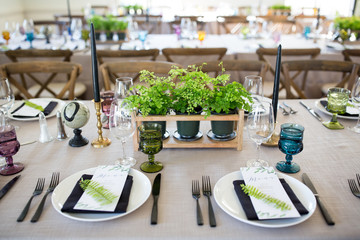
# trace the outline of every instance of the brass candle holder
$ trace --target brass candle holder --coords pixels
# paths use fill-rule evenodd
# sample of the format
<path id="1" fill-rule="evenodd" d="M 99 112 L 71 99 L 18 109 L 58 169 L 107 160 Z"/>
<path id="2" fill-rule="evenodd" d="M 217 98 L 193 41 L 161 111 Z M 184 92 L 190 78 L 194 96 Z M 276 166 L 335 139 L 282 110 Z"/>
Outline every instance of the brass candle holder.
<path id="1" fill-rule="evenodd" d="M 262 145 L 267 146 L 273 147 L 277 147 L 278 145 L 278 143 L 280 139 L 280 135 L 277 131 L 276 133 L 276 127 L 277 123 L 275 123 L 275 127 L 274 127 L 275 129 L 271 137 L 266 142 L 262 143 Z"/>
<path id="2" fill-rule="evenodd" d="M 94 100 L 93 100 L 95 107 L 97 118 L 98 137 L 98 138 L 92 141 L 91 145 L 96 148 L 103 148 L 108 146 L 111 144 L 111 140 L 105 137 L 105 139 L 102 135 L 102 131 L 101 114 L 100 110 L 101 108 L 101 103 L 102 99 L 100 102 L 94 102 Z"/>

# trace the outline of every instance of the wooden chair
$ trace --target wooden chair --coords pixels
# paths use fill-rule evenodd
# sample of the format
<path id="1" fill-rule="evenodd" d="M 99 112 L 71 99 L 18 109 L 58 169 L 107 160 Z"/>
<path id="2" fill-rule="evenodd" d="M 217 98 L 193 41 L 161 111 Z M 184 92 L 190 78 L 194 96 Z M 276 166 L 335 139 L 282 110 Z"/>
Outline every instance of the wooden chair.
<path id="1" fill-rule="evenodd" d="M 351 90 L 355 80 L 358 76 L 359 70 L 359 65 L 351 62 L 341 61 L 319 60 L 303 60 L 299 61 L 286 61 L 282 62 L 282 69 L 285 79 L 286 98 L 300 98 L 305 99 L 307 98 L 304 92 L 306 81 L 301 84 L 303 84 L 302 88 L 297 85 L 293 76 L 291 76 L 291 72 L 295 72 L 304 71 L 306 72 L 311 71 L 321 71 L 339 73 L 347 74 L 350 76 L 341 79 L 334 87 L 345 87 Z M 294 95 L 290 88 L 293 88 L 297 95 Z"/>
<path id="2" fill-rule="evenodd" d="M 69 15 L 67 14 L 55 14 L 54 17 L 55 21 L 64 21 L 68 23 L 69 25 Z M 87 22 L 84 15 L 71 15 L 71 19 L 80 19 L 84 27 L 85 26 L 87 25 Z"/>
<path id="3" fill-rule="evenodd" d="M 244 60 L 222 60 L 224 61 L 214 61 L 206 62 L 206 64 L 200 63 L 194 65 L 198 66 L 202 66 L 202 71 L 204 72 L 217 74 L 222 72 L 222 68 L 223 67 L 225 69 L 225 73 L 230 72 L 254 72 L 258 75 L 262 77 L 263 81 L 264 81 L 266 73 L 267 72 L 269 68 L 269 64 L 262 61 Z M 240 77 L 236 80 L 235 79 L 233 74 L 231 74 L 231 81 L 238 81 L 238 82 L 242 83 L 242 76 Z M 218 64 L 222 63 L 222 67 Z"/>
<path id="4" fill-rule="evenodd" d="M 282 15 L 268 15 L 264 16 L 257 16 L 257 20 L 258 19 L 261 21 L 266 21 L 273 24 L 270 30 L 272 32 L 278 31 L 282 33 L 283 34 L 290 34 L 295 33 L 296 29 L 296 24 L 295 20 L 291 19 L 288 18 L 288 16 Z"/>
<path id="5" fill-rule="evenodd" d="M 100 70 L 103 76 L 105 90 L 111 90 L 111 83 L 116 84 L 111 76 L 114 74 L 126 74 L 126 76 L 133 77 L 134 85 L 141 82 L 136 78 L 141 70 L 147 70 L 156 74 L 167 75 L 170 70 L 172 66 L 176 66 L 182 68 L 182 66 L 178 64 L 160 61 L 130 61 L 126 62 L 106 62 L 100 66 Z M 132 74 L 133 76 L 128 75 Z"/>
<path id="6" fill-rule="evenodd" d="M 104 58 L 142 58 L 146 57 L 147 58 L 151 58 L 148 60 L 155 61 L 159 54 L 159 49 L 148 49 L 146 50 L 115 50 L 117 51 L 111 50 L 97 50 L 97 58 L 100 65 L 104 63 Z"/>
<path id="7" fill-rule="evenodd" d="M 67 62 L 53 61 L 33 61 L 31 62 L 18 62 L 5 64 L 1 66 L 1 72 L 3 76 L 9 79 L 10 83 L 20 91 L 23 98 L 27 99 L 40 97 L 44 91 L 52 95 L 49 97 L 54 97 L 60 99 L 74 99 L 75 95 L 74 93 L 75 83 L 77 78 L 82 70 L 81 64 Z M 22 74 L 28 76 L 27 80 L 31 80 L 34 85 L 30 90 L 22 84 L 16 77 L 17 74 Z M 68 77 L 65 83 L 63 82 L 58 83 L 54 81 L 54 77 L 46 78 L 44 81 L 44 75 L 49 75 L 54 76 L 57 74 L 63 74 Z M 59 90 L 59 85 L 64 87 Z"/>
<path id="8" fill-rule="evenodd" d="M 38 32 L 39 34 L 41 26 L 52 26 L 56 29 L 54 33 L 61 35 L 63 34 L 63 32 L 67 30 L 68 22 L 69 21 L 65 21 L 47 20 L 35 20 L 37 21 L 33 21 L 35 30 L 35 32 Z"/>
<path id="9" fill-rule="evenodd" d="M 221 34 L 221 29 L 224 29 L 226 34 L 235 34 L 240 32 L 242 27 L 248 25 L 249 21 L 247 20 L 247 16 L 217 16 L 217 33 L 220 34 Z"/>
<path id="10" fill-rule="evenodd" d="M 5 54 L 12 62 L 29 61 L 33 61 L 35 58 L 41 61 L 47 61 L 50 59 L 55 61 L 59 61 L 70 62 L 73 52 L 69 50 L 56 50 L 34 49 L 27 49 L 23 50 L 10 50 L 5 52 Z M 80 98 L 86 91 L 86 85 L 82 83 L 76 82 L 74 96 Z M 27 84 L 25 80 L 25 75 L 31 78 L 30 73 L 20 74 L 21 81 L 23 86 L 27 89 L 28 88 Z M 47 94 L 47 92 L 43 92 L 39 97 L 51 97 L 53 94 Z M 50 81 L 58 74 L 54 73 L 49 76 L 48 81 Z M 58 84 L 59 88 L 61 88 L 56 91 L 59 91 L 64 87 Z M 32 92 L 35 90 L 30 90 L 28 91 Z M 55 85 L 51 88 L 54 89 Z"/>
<path id="11" fill-rule="evenodd" d="M 162 17 L 161 15 L 150 15 L 147 14 L 143 15 L 134 15 L 132 20 L 137 23 L 138 27 L 142 30 L 144 30 L 148 31 L 148 35 L 149 34 L 161 33 Z"/>
<path id="12" fill-rule="evenodd" d="M 199 56 L 206 57 L 208 60 L 210 56 L 215 56 L 217 61 L 218 60 L 222 60 L 222 59 L 226 53 L 227 49 L 228 48 L 164 48 L 163 50 L 162 48 L 162 53 L 165 57 L 167 61 L 171 62 L 175 62 L 173 58 L 175 56 L 184 56 L 188 57 L 193 56 Z"/>
<path id="13" fill-rule="evenodd" d="M 275 59 L 273 65 L 271 63 L 270 58 L 274 59 L 276 58 L 277 54 L 277 48 L 258 48 L 256 51 L 259 60 L 266 62 L 270 65 L 270 69 L 271 77 L 270 81 L 265 81 L 263 86 L 264 90 L 264 96 L 272 97 L 274 77 L 275 77 Z M 294 58 L 301 59 L 314 59 L 320 54 L 321 50 L 320 48 L 309 48 L 307 49 L 282 49 L 282 60 L 284 60 L 283 56 L 289 60 Z M 283 74 L 280 77 L 279 98 L 285 98 L 286 94 Z M 304 89 L 307 75 L 305 71 L 303 78 L 303 82 L 301 88 Z M 299 71 L 294 77 L 295 78 L 303 72 Z"/>

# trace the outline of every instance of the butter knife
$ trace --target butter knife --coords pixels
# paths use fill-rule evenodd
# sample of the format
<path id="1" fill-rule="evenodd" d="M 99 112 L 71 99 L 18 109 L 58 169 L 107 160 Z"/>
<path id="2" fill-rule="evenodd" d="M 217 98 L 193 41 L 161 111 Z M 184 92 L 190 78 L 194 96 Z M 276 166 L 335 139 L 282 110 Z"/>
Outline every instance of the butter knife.
<path id="1" fill-rule="evenodd" d="M 327 209 L 324 204 L 321 200 L 316 189 L 315 188 L 312 182 L 306 173 L 303 173 L 302 177 L 303 181 L 310 189 L 313 193 L 316 199 L 322 214 L 326 221 L 328 225 L 335 225 L 335 223 L 331 217 Z"/>
<path id="2" fill-rule="evenodd" d="M 155 178 L 152 189 L 152 193 L 154 200 L 151 216 L 151 224 L 157 224 L 158 206 L 158 201 L 160 190 L 161 177 L 161 173 L 159 173 Z"/>
<path id="3" fill-rule="evenodd" d="M 303 101 L 300 101 L 300 104 L 304 107 L 317 119 L 321 122 L 323 122 L 323 121 L 320 115 L 317 113 L 311 108 L 306 105 L 305 105 Z"/>
<path id="4" fill-rule="evenodd" d="M 6 184 L 0 191 L 0 199 L 8 192 L 18 179 L 21 175 L 19 175 L 15 177 Z"/>

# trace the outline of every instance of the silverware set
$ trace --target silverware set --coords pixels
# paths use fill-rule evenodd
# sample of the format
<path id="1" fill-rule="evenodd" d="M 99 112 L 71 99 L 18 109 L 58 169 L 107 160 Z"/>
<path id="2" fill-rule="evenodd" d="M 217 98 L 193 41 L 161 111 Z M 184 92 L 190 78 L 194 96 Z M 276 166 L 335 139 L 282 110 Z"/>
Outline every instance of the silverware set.
<path id="1" fill-rule="evenodd" d="M 283 106 L 280 104 L 279 103 L 279 108 L 282 109 L 282 114 L 285 116 L 292 114 L 296 114 L 298 112 L 295 110 L 290 106 L 284 102 L 283 103 L 284 106 Z M 289 110 L 289 111 L 286 109 L 287 107 Z"/>
<path id="2" fill-rule="evenodd" d="M 203 195 L 207 197 L 208 201 L 209 222 L 211 227 L 216 227 L 216 220 L 211 201 L 211 197 L 212 193 L 211 186 L 210 177 L 208 176 L 202 176 L 202 189 Z M 200 185 L 198 180 L 193 180 L 192 183 L 192 196 L 196 201 L 196 208 L 197 224 L 199 225 L 203 225 L 203 218 L 199 202 L 201 195 L 200 189 Z"/>
<path id="3" fill-rule="evenodd" d="M 351 190 L 351 191 L 355 196 L 360 198 L 360 191 L 354 179 L 348 179 L 349 186 Z M 360 185 L 360 174 L 356 174 L 356 178 L 359 185 Z"/>
<path id="4" fill-rule="evenodd" d="M 60 174 L 59 172 L 54 172 L 52 175 L 51 179 L 50 184 L 38 207 L 34 215 L 31 220 L 31 222 L 37 222 L 41 215 L 48 194 L 54 191 L 59 182 L 59 178 Z M 45 178 L 39 178 L 36 185 L 32 195 L 28 201 L 25 207 L 19 216 L 17 220 L 18 222 L 22 222 L 26 216 L 30 207 L 32 201 L 35 196 L 40 195 L 43 191 L 45 183 Z"/>

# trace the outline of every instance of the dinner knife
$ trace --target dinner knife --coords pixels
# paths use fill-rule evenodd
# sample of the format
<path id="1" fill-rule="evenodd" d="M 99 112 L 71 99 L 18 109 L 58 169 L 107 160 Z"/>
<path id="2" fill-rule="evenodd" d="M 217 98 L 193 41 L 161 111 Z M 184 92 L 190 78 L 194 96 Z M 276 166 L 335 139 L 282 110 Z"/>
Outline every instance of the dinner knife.
<path id="1" fill-rule="evenodd" d="M 321 122 L 323 122 L 323 121 L 320 115 L 317 113 L 311 108 L 306 105 L 305 105 L 303 101 L 300 101 L 300 104 L 304 107 L 317 119 Z"/>
<path id="2" fill-rule="evenodd" d="M 335 223 L 332 219 L 327 209 L 324 204 L 321 200 L 316 189 L 315 188 L 312 182 L 306 173 L 303 173 L 302 177 L 303 181 L 310 189 L 313 193 L 316 199 L 320 209 L 328 225 L 335 225 Z"/>
<path id="3" fill-rule="evenodd" d="M 158 206 L 158 200 L 160 192 L 161 172 L 155 178 L 154 183 L 153 181 L 152 193 L 154 200 L 151 216 L 151 224 L 157 224 Z"/>
<path id="4" fill-rule="evenodd" d="M 18 179 L 21 175 L 19 175 L 15 177 L 6 184 L 0 191 L 0 199 L 8 192 Z"/>

